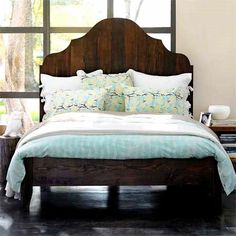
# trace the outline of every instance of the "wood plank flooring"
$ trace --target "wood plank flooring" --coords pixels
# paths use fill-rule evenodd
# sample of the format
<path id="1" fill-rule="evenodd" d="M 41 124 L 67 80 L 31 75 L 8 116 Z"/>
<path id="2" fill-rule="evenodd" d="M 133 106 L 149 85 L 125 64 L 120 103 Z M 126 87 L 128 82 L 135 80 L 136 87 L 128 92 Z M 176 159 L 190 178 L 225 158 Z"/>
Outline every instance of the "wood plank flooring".
<path id="1" fill-rule="evenodd" d="M 49 191 L 42 191 L 37 187 L 35 187 L 29 213 L 25 212 L 20 209 L 19 201 L 11 199 L 7 199 L 3 196 L 0 197 L 0 236 L 43 235 L 53 235 L 64 236 L 77 235 L 96 236 L 94 235 L 105 236 L 111 235 L 116 236 L 163 235 L 167 236 L 176 235 L 197 235 L 203 236 L 208 235 L 216 236 L 221 235 L 236 235 L 236 191 L 228 197 L 223 193 L 223 207 L 221 213 L 213 213 L 210 204 L 204 196 L 198 194 L 192 190 L 187 192 L 179 189 L 174 191 L 166 190 L 166 187 L 120 187 L 119 202 L 114 193 L 109 198 L 107 187 L 54 187 Z"/>

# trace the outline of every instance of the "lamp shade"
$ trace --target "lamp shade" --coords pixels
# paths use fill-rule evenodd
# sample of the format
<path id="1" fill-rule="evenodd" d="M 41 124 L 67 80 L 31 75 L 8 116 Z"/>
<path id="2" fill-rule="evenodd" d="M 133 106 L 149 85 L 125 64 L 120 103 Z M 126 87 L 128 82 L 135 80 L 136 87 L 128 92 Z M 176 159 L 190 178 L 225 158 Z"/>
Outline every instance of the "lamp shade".
<path id="1" fill-rule="evenodd" d="M 212 113 L 212 118 L 216 120 L 221 119 L 227 119 L 229 117 L 230 113 L 230 107 L 226 105 L 210 105 L 208 109 L 208 112 Z"/>

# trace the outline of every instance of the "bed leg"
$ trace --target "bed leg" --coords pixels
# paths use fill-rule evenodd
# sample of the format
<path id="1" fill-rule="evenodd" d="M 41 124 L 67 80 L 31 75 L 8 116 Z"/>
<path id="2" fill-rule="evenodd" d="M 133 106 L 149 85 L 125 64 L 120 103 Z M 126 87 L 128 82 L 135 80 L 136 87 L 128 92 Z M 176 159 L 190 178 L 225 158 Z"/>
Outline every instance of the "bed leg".
<path id="1" fill-rule="evenodd" d="M 108 198 L 107 203 L 108 209 L 114 211 L 112 210 L 117 210 L 119 207 L 119 186 L 109 186 L 108 189 Z"/>
<path id="2" fill-rule="evenodd" d="M 222 186 L 219 177 L 218 173 L 219 172 L 215 173 L 213 185 L 209 186 L 209 199 L 211 203 L 212 211 L 215 213 L 221 213 L 222 209 Z"/>
<path id="3" fill-rule="evenodd" d="M 26 210 L 29 210 L 30 203 L 33 191 L 33 161 L 31 158 L 26 160 L 25 159 L 24 163 L 26 171 L 26 174 L 21 186 L 21 198 L 22 208 Z"/>
<path id="4" fill-rule="evenodd" d="M 48 192 L 49 194 L 50 190 L 50 186 L 40 186 L 40 189 L 41 193 L 44 192 Z"/>
<path id="5" fill-rule="evenodd" d="M 29 210 L 30 204 L 31 199 L 33 191 L 33 186 L 29 184 L 26 183 L 22 185 L 21 192 L 21 196 L 22 208 L 26 210 Z"/>

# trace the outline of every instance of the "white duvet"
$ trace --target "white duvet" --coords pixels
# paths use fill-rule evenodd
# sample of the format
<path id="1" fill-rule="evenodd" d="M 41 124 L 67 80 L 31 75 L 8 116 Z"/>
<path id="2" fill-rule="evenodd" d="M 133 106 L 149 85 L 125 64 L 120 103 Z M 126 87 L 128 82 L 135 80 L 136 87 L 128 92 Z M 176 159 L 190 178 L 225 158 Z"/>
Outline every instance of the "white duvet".
<path id="1" fill-rule="evenodd" d="M 65 113 L 57 115 L 49 119 L 38 126 L 37 126 L 23 137 L 18 145 L 19 147 L 24 144 L 32 140 L 51 135 L 68 134 L 76 133 L 85 135 L 106 134 L 139 134 L 158 135 L 162 134 L 166 135 L 170 134 L 175 135 L 191 135 L 203 137 L 211 140 L 217 144 L 221 148 L 223 148 L 214 132 L 201 123 L 197 122 L 190 118 L 178 115 L 160 115 L 144 113 L 145 114 L 119 113 L 106 113 L 84 112 L 78 113 Z"/>

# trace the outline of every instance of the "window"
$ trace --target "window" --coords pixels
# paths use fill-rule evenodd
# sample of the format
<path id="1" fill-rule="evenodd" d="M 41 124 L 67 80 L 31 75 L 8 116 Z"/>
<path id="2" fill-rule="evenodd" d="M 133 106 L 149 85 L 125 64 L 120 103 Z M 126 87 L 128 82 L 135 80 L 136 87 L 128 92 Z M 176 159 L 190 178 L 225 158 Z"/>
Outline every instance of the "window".
<path id="1" fill-rule="evenodd" d="M 175 51 L 175 0 L 70 0 L 5 0 L 0 2 L 1 13 L 0 16 L 0 119 L 4 120 L 7 113 L 16 110 L 24 111 L 29 114 L 34 122 L 38 121 L 39 106 L 38 108 L 38 93 L 39 67 L 42 63 L 44 57 L 50 53 L 61 51 L 67 47 L 71 39 L 81 37 L 95 24 L 102 19 L 109 17 L 119 17 L 128 18 L 134 21 L 138 24 L 152 37 L 161 39 L 166 47 L 170 50 Z"/>

